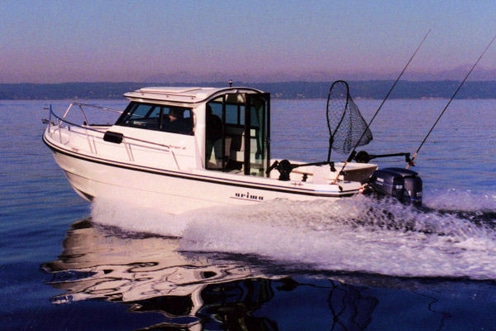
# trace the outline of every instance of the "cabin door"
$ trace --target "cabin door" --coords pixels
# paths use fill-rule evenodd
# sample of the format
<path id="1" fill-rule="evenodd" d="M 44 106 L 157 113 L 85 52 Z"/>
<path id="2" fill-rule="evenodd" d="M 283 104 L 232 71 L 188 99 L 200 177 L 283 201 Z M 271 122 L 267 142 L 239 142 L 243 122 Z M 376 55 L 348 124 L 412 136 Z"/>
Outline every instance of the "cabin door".
<path id="1" fill-rule="evenodd" d="M 241 172 L 246 175 L 266 176 L 266 170 L 269 166 L 270 158 L 270 95 L 265 93 L 253 94 L 241 93 L 237 94 L 227 94 L 212 101 L 207 104 L 206 152 L 206 169 Z"/>

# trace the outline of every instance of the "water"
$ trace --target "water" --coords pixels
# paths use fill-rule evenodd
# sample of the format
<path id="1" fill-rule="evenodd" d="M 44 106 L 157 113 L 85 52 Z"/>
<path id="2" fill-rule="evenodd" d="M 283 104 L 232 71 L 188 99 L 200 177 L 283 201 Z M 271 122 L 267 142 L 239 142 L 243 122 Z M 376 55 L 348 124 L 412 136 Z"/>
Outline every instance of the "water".
<path id="1" fill-rule="evenodd" d="M 423 177 L 425 210 L 416 210 L 388 200 L 374 201 L 361 196 L 333 203 L 323 201 L 304 202 L 274 201 L 251 207 L 218 209 L 171 217 L 156 212 L 103 201 L 91 205 L 83 201 L 73 192 L 40 139 L 43 129 L 40 119 L 47 116 L 43 101 L 0 101 L 0 116 L 6 137 L 0 141 L 2 156 L 0 194 L 1 207 L 0 316 L 2 330 L 151 330 L 489 330 L 493 330 L 496 305 L 496 163 L 494 143 L 496 139 L 496 100 L 455 100 L 418 155 L 416 169 Z M 321 161 L 327 157 L 327 130 L 324 111 L 325 100 L 273 100 L 273 157 Z M 362 149 L 374 154 L 415 151 L 447 100 L 390 100 L 371 126 L 375 141 Z M 367 120 L 371 118 L 379 101 L 355 100 Z M 401 158 L 377 159 L 384 166 L 405 166 Z M 126 103 L 118 101 L 100 101 L 104 106 L 121 107 Z M 61 112 L 67 101 L 54 101 L 53 106 Z M 168 221 L 168 227 L 157 226 L 157 221 Z M 333 152 L 333 159 L 345 158 Z"/>

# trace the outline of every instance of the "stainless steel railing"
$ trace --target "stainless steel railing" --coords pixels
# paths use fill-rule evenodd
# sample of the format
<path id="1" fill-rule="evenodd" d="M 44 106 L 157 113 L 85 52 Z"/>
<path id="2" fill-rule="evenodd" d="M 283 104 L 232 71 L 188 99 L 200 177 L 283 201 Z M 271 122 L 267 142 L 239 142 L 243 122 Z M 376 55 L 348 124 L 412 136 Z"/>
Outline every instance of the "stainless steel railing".
<path id="1" fill-rule="evenodd" d="M 92 154 L 98 154 L 95 138 L 103 140 L 103 136 L 108 129 L 113 124 L 92 124 L 89 120 L 85 109 L 90 108 L 96 109 L 102 111 L 108 111 L 121 114 L 122 111 L 100 106 L 76 102 L 69 105 L 62 116 L 57 115 L 50 105 L 49 112 L 49 118 L 43 122 L 48 125 L 48 132 L 52 137 L 58 130 L 58 140 L 65 145 L 70 141 L 63 142 L 62 129 L 66 128 L 74 134 L 85 134 L 89 149 Z M 180 169 L 178 161 L 173 149 L 179 147 L 171 145 L 165 144 L 122 135 L 122 139 L 129 161 L 136 161 L 132 152 L 132 146 L 162 152 L 167 152 L 171 157 L 177 169 Z M 82 124 L 78 124 L 68 119 L 74 108 L 78 109 L 82 120 Z M 82 130 L 77 132 L 70 127 L 76 127 Z M 92 131 L 98 135 L 91 134 Z M 100 134 L 102 137 L 95 137 Z"/>

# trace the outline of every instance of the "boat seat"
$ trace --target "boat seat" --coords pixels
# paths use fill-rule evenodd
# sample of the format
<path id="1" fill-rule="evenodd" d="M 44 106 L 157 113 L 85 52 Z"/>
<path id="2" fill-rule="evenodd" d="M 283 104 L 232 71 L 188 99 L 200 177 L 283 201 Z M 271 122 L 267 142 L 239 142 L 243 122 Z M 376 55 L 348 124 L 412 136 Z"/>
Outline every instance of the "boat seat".
<path id="1" fill-rule="evenodd" d="M 258 151 L 258 147 L 256 137 L 256 129 L 250 129 L 250 161 L 251 163 L 255 163 L 257 162 L 256 155 Z M 234 155 L 231 155 L 232 159 L 237 160 L 235 161 L 243 162 L 244 160 L 245 146 L 245 134 L 244 129 L 240 137 L 240 142 L 239 149 L 235 151 Z"/>

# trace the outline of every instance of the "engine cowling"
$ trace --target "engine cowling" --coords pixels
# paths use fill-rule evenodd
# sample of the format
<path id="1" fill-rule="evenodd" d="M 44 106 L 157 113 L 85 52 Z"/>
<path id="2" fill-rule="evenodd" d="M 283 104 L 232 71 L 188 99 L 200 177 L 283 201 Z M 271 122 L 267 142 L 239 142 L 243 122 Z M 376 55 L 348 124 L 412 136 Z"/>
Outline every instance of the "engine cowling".
<path id="1" fill-rule="evenodd" d="M 368 181 L 368 187 L 367 191 L 382 196 L 390 196 L 405 204 L 409 204 L 420 207 L 422 204 L 422 179 L 418 176 L 417 172 L 408 169 L 398 168 L 386 168 L 375 171 Z"/>

